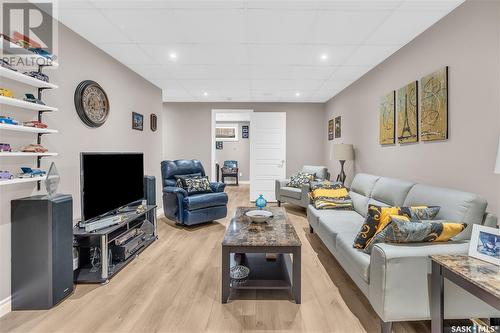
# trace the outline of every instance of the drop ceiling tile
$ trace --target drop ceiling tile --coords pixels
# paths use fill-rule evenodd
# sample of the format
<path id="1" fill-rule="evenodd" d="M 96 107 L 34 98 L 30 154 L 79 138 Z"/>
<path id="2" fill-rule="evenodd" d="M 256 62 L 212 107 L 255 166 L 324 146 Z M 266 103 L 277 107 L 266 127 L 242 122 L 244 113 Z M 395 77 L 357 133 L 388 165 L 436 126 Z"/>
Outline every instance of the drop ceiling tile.
<path id="1" fill-rule="evenodd" d="M 100 43 L 96 45 L 122 63 L 127 65 L 146 64 L 151 64 L 153 59 L 144 52 L 136 44 L 122 43 Z"/>
<path id="2" fill-rule="evenodd" d="M 183 65 L 225 65 L 244 64 L 248 63 L 247 51 L 245 45 L 238 44 L 221 46 L 209 44 L 140 44 L 140 46 L 156 63 L 172 65 L 176 64 Z M 174 62 L 169 57 L 169 53 L 175 53 L 177 58 Z"/>
<path id="3" fill-rule="evenodd" d="M 100 12 L 95 9 L 73 8 L 62 8 L 58 10 L 59 20 L 68 25 L 73 30 L 78 32 L 81 36 L 95 44 L 107 42 L 128 42 L 132 41 L 128 37 L 105 18 Z M 88 23 L 92 21 L 92 25 Z"/>
<path id="4" fill-rule="evenodd" d="M 413 12 L 418 11 L 435 11 L 450 12 L 466 0 L 440 0 L 436 1 L 422 0 L 417 1 L 413 0 L 411 1 L 403 1 L 401 5 L 396 9 L 399 11 L 409 11 Z"/>
<path id="5" fill-rule="evenodd" d="M 361 0 L 353 1 L 345 1 L 331 0 L 329 1 L 322 1 L 319 8 L 322 10 L 339 11 L 360 11 L 364 12 L 369 11 L 382 11 L 391 10 L 395 9 L 399 7 L 403 1 L 401 0 L 379 1 L 359 1 Z"/>
<path id="6" fill-rule="evenodd" d="M 245 91 L 249 89 L 250 85 L 250 81 L 246 80 L 229 80 L 211 79 L 205 80 L 192 79 L 188 80 L 179 80 L 179 82 L 185 89 L 189 91 L 194 92 L 215 91 L 243 90 Z"/>
<path id="7" fill-rule="evenodd" d="M 370 44 L 393 44 L 404 45 L 428 28 L 444 16 L 446 15 L 446 12 L 433 12 L 423 11 L 417 12 L 395 11 L 387 20 L 384 24 L 379 27 L 367 41 Z"/>
<path id="8" fill-rule="evenodd" d="M 313 28 L 308 35 L 308 41 L 312 43 L 337 44 L 345 44 L 350 45 L 363 43 L 371 34 L 374 30 L 384 22 L 391 12 L 387 10 L 382 10 L 378 11 L 323 11 L 319 12 Z"/>
<path id="9" fill-rule="evenodd" d="M 275 80 L 270 79 L 266 80 L 252 80 L 251 85 L 252 89 L 266 90 L 271 92 L 277 90 L 287 90 L 300 91 L 315 90 L 319 88 L 322 84 L 324 80 Z"/>
<path id="10" fill-rule="evenodd" d="M 333 80 L 344 81 L 350 81 L 352 82 L 358 79 L 372 68 L 372 66 L 339 66 L 334 72 L 331 76 L 330 78 Z"/>
<path id="11" fill-rule="evenodd" d="M 349 58 L 344 64 L 350 66 L 369 66 L 373 67 L 388 57 L 400 48 L 399 46 L 395 45 L 363 45 L 358 48 Z"/>

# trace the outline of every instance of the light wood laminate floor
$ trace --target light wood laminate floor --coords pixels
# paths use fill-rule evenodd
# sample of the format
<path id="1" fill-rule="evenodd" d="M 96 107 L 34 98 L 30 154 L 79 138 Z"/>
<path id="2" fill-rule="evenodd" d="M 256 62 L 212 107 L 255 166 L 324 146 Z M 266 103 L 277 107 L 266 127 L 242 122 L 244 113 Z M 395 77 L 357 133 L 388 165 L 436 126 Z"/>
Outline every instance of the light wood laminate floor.
<path id="1" fill-rule="evenodd" d="M 282 291 L 246 291 L 240 298 L 221 305 L 221 240 L 236 206 L 250 205 L 247 184 L 238 187 L 225 187 L 230 199 L 227 218 L 207 225 L 191 228 L 179 227 L 164 218 L 158 220 L 159 240 L 154 243 L 106 285 L 78 285 L 73 295 L 50 311 L 25 311 L 11 312 L 0 319 L 0 332 L 224 332 L 265 331 L 300 332 L 379 332 L 378 318 L 366 299 L 338 264 L 316 235 L 310 235 L 304 209 L 286 205 L 288 214 L 302 241 L 302 304 L 297 305 L 288 300 L 288 294 Z M 429 332 L 429 322 L 395 323 L 394 332 Z"/>

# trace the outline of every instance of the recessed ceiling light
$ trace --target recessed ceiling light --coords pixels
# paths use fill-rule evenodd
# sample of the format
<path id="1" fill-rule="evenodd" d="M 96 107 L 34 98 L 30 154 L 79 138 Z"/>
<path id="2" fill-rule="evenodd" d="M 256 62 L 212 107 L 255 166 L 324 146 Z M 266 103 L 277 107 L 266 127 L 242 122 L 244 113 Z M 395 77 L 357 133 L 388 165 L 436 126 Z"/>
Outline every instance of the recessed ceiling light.
<path id="1" fill-rule="evenodd" d="M 178 56 L 177 55 L 176 53 L 172 52 L 169 54 L 169 58 L 172 60 L 176 60 Z"/>
<path id="2" fill-rule="evenodd" d="M 322 54 L 321 53 L 320 58 L 322 61 L 326 61 L 328 59 L 328 55 L 326 54 Z"/>
<path id="3" fill-rule="evenodd" d="M 203 96 L 207 97 L 208 96 L 208 92 L 205 92 L 204 91 Z"/>
<path id="4" fill-rule="evenodd" d="M 300 95 L 300 92 L 296 92 L 295 95 L 296 97 L 300 97 L 301 93 Z"/>

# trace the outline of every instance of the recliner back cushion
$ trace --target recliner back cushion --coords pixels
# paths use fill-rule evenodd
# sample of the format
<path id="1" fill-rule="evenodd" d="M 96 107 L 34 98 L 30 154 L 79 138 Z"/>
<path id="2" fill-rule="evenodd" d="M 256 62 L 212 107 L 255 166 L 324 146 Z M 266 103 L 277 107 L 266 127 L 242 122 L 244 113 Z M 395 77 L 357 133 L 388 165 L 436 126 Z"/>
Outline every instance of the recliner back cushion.
<path id="1" fill-rule="evenodd" d="M 435 219 L 467 223 L 467 228 L 453 239 L 455 240 L 466 240 L 470 239 L 473 224 L 481 224 L 484 216 L 487 204 L 486 200 L 476 194 L 450 189 L 419 184 L 415 184 L 409 192 L 404 202 L 404 206 L 417 206 L 421 205 L 438 206 L 442 207 Z"/>
<path id="2" fill-rule="evenodd" d="M 205 177 L 205 171 L 202 164 L 200 160 L 167 160 L 161 162 L 161 166 L 162 180 L 163 187 L 168 186 L 175 186 L 176 181 L 174 175 L 182 175 L 198 173 Z"/>
<path id="3" fill-rule="evenodd" d="M 314 174 L 316 179 L 326 180 L 327 170 L 328 169 L 324 166 L 314 166 L 306 165 L 305 167 L 304 165 L 301 171 L 305 173 Z"/>
<path id="4" fill-rule="evenodd" d="M 357 193 L 353 191 L 350 191 L 349 194 L 351 198 L 353 205 L 354 210 L 358 213 L 364 217 L 366 217 L 368 205 L 368 202 L 369 198 L 363 195 Z"/>
<path id="5" fill-rule="evenodd" d="M 409 191 L 414 186 L 413 182 L 390 178 L 385 177 L 381 177 L 375 184 L 371 193 L 371 198 L 379 202 L 384 203 L 390 206 L 402 206 Z M 371 202 L 372 205 L 377 203 Z"/>

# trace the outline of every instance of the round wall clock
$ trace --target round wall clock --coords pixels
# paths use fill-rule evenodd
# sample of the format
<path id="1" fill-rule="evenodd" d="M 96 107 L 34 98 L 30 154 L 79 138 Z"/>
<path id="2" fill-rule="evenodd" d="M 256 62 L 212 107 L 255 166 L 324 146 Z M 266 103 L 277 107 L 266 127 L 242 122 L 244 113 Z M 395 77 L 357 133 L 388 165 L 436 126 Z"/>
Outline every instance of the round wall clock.
<path id="1" fill-rule="evenodd" d="M 98 127 L 104 124 L 109 114 L 109 103 L 107 95 L 99 84 L 90 80 L 85 80 L 80 83 L 75 90 L 74 99 L 75 106 L 77 113 L 82 121 L 87 125 L 91 127 Z"/>

